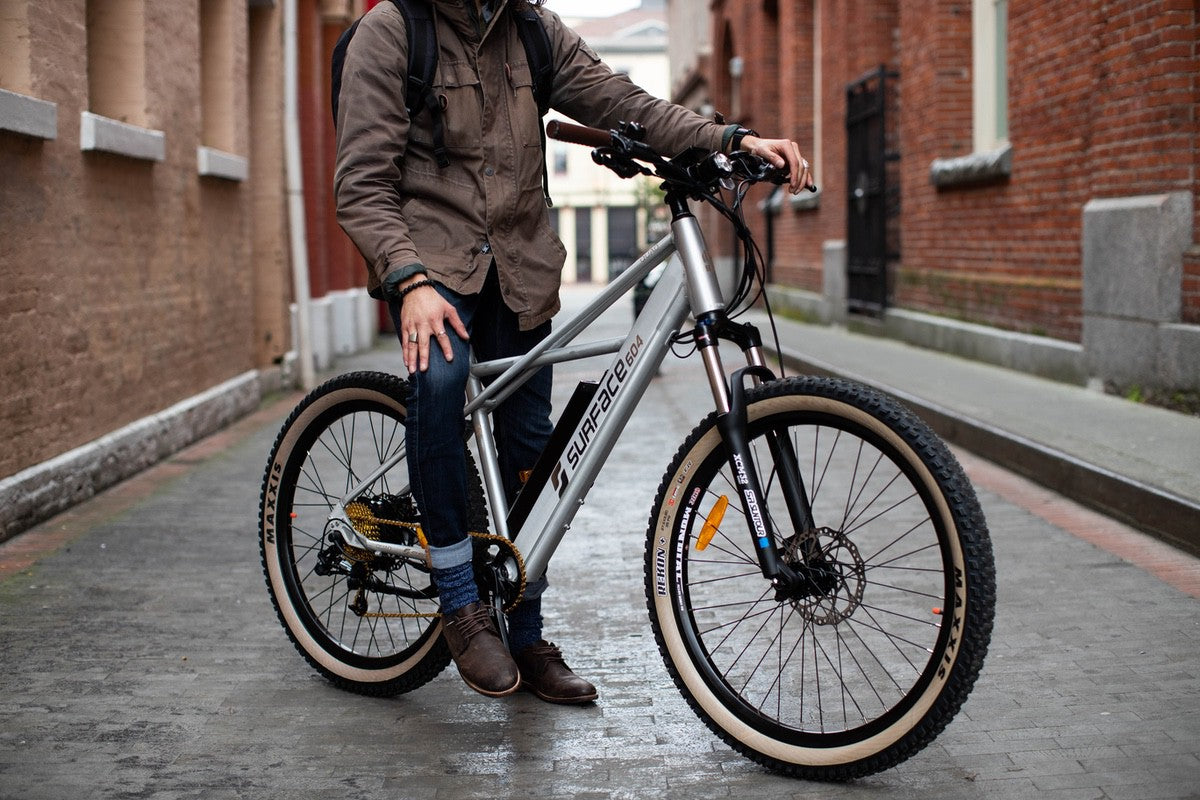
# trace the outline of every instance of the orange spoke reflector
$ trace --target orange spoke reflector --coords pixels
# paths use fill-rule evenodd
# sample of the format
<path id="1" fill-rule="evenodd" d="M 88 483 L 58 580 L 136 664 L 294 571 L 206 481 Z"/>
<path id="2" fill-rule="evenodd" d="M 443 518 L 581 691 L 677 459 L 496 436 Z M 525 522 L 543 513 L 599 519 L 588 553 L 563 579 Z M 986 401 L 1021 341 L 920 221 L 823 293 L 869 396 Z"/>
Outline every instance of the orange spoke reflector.
<path id="1" fill-rule="evenodd" d="M 702 551 L 708 546 L 720 526 L 728 506 L 728 497 L 722 494 L 708 514 L 696 543 L 696 549 Z"/>
<path id="2" fill-rule="evenodd" d="M 939 607 L 934 607 L 931 612 L 935 615 L 942 615 L 942 609 Z"/>

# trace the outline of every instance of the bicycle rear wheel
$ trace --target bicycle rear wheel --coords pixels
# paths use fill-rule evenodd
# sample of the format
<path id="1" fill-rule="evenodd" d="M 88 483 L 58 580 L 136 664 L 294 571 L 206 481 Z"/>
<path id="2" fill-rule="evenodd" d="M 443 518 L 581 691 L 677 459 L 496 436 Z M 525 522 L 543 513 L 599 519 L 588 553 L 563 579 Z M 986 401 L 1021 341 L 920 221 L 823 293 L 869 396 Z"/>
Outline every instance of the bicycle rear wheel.
<path id="1" fill-rule="evenodd" d="M 776 542 L 785 562 L 800 569 L 807 564 L 816 586 L 781 600 L 759 569 L 750 528 L 739 501 L 714 414 L 701 423 L 683 444 L 663 479 L 649 524 L 645 571 L 648 605 L 659 648 L 676 683 L 698 715 L 733 748 L 770 768 L 808 779 L 845 780 L 882 770 L 904 760 L 932 741 L 960 708 L 979 673 L 989 640 L 994 610 L 994 572 L 989 535 L 974 492 L 951 453 L 918 418 L 884 395 L 842 380 L 807 378 L 776 381 L 748 392 L 749 436 Z M 793 530 L 769 443 L 772 435 L 790 440 L 813 512 L 815 531 Z"/>
<path id="2" fill-rule="evenodd" d="M 289 637 L 311 665 L 338 686 L 364 694 L 389 695 L 416 689 L 437 675 L 451 660 L 441 634 L 438 600 L 425 559 L 378 555 L 341 544 L 328 527 L 329 513 L 355 485 L 389 459 L 404 452 L 408 385 L 397 377 L 377 372 L 361 372 L 338 376 L 314 390 L 295 409 L 279 433 L 267 467 L 260 503 L 260 542 L 263 567 L 272 600 Z M 417 510 L 409 495 L 407 465 L 403 460 L 368 487 L 354 510 L 398 525 L 354 521 L 358 532 L 400 544 L 417 545 Z M 472 521 L 486 531 L 486 518 L 478 476 L 472 473 Z"/>

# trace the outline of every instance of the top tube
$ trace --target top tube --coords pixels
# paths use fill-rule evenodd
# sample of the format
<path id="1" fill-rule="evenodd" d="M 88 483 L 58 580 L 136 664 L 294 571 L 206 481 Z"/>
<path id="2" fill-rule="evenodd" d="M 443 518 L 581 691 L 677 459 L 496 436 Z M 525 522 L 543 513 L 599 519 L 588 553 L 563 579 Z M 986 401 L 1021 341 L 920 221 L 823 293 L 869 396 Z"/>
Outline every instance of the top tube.
<path id="1" fill-rule="evenodd" d="M 587 351 L 588 344 L 583 346 L 572 356 L 551 354 L 549 359 L 543 358 L 553 349 L 561 348 L 572 341 L 585 330 L 623 295 L 630 290 L 656 266 L 671 256 L 675 250 L 673 238 L 668 235 L 652 246 L 581 311 L 567 321 L 562 329 L 555 331 L 526 354 L 514 360 L 476 362 L 471 368 L 472 374 L 478 377 L 496 374 L 501 364 L 506 365 L 499 377 L 467 404 L 465 413 L 469 414 L 480 408 L 494 409 L 536 369 L 543 364 L 580 359 L 597 353 Z M 614 348 L 600 352 L 615 352 Z"/>

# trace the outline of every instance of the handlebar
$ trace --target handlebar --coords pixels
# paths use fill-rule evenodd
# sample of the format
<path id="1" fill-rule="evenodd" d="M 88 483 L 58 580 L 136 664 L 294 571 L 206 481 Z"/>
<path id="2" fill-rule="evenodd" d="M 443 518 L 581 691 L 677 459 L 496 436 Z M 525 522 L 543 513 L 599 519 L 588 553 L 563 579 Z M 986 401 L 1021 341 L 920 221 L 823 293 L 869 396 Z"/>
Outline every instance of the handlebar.
<path id="1" fill-rule="evenodd" d="M 637 125 L 622 123 L 620 131 L 610 131 L 553 120 L 546 124 L 546 134 L 549 138 L 599 149 L 615 149 L 626 158 L 651 162 L 658 168 L 658 176 L 666 178 L 679 177 L 679 172 L 671 169 L 663 170 L 671 163 L 678 164 L 678 158 L 669 162 L 640 140 L 644 129 Z M 754 182 L 764 181 L 779 184 L 787 183 L 787 173 L 759 157 L 742 150 L 727 157 L 722 154 L 709 154 L 713 158 L 720 157 L 724 163 L 715 166 L 716 170 L 730 176 L 735 172 Z M 618 172 L 621 177 L 630 177 L 641 172 L 649 173 L 632 165 L 618 166 L 612 158 L 601 158 L 594 152 L 593 157 L 600 163 Z M 719 174 L 704 174 L 702 182 L 720 180 L 723 176 Z M 699 177 L 694 168 L 688 171 L 693 179 Z M 709 169 L 698 170 L 703 173 L 712 173 L 711 164 Z M 816 185 L 809 185 L 808 190 L 816 192 Z"/>
<path id="2" fill-rule="evenodd" d="M 606 147 L 612 144 L 613 137 L 610 131 L 567 123 L 552 119 L 546 126 L 547 137 L 557 140 L 592 147 Z"/>
<path id="3" fill-rule="evenodd" d="M 690 147 L 668 159 L 645 142 L 645 129 L 638 123 L 622 122 L 613 130 L 605 130 L 552 120 L 545 127 L 546 138 L 592 147 L 592 161 L 611 170 L 621 178 L 631 178 L 641 175 L 661 179 L 666 203 L 676 221 L 688 215 L 688 199 L 707 203 L 731 224 L 745 254 L 741 274 L 730 300 L 724 304 L 726 313 L 753 301 L 755 284 L 761 291 L 765 278 L 759 265 L 760 254 L 752 232 L 742 215 L 743 201 L 752 184 L 769 182 L 779 185 L 789 183 L 787 172 L 776 167 L 768 160 L 748 151 L 739 150 L 729 154 L 700 147 Z M 713 299 L 720 306 L 720 292 L 714 288 Z"/>

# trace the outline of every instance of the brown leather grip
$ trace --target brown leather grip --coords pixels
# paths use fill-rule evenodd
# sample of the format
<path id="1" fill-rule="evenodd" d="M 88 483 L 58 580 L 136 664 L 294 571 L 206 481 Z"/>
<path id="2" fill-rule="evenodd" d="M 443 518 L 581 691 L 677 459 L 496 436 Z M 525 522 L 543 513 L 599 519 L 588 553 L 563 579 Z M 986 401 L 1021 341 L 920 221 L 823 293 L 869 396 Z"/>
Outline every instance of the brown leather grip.
<path id="1" fill-rule="evenodd" d="M 562 122 L 558 120 L 553 120 L 546 124 L 546 135 L 552 139 L 593 147 L 608 147 L 612 142 L 612 137 L 609 131 Z"/>

